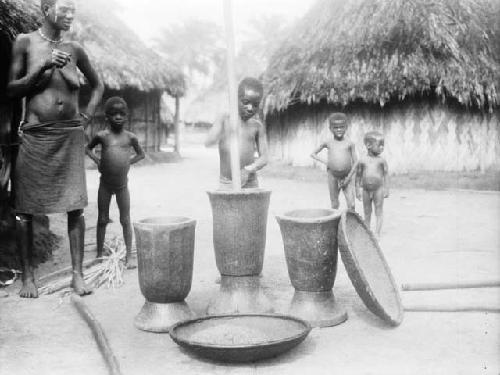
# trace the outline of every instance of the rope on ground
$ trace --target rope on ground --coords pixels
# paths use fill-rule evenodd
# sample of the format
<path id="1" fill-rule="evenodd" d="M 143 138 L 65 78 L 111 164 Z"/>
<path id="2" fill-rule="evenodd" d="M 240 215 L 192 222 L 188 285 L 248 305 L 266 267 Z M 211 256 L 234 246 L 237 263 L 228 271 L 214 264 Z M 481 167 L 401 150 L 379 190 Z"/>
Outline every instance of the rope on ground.
<path id="1" fill-rule="evenodd" d="M 72 295 L 71 298 L 72 303 L 80 315 L 85 321 L 91 330 L 101 353 L 104 359 L 110 375 L 122 375 L 117 359 L 112 351 L 107 338 L 101 325 L 93 315 L 88 307 L 80 296 L 76 295 Z"/>

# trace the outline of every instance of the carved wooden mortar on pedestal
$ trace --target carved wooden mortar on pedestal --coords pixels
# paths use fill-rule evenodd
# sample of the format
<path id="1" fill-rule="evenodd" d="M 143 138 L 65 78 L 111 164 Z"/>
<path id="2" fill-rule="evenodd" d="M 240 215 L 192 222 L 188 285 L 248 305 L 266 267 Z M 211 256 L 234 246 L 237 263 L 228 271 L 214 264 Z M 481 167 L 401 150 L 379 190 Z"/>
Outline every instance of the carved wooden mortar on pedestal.
<path id="1" fill-rule="evenodd" d="M 273 308 L 261 289 L 259 277 L 262 271 L 266 238 L 267 217 L 271 191 L 260 189 L 244 189 L 239 191 L 229 191 L 221 190 L 208 192 L 213 214 L 213 241 L 217 267 L 221 275 L 221 284 L 219 293 L 209 304 L 207 313 L 211 315 L 222 314 L 273 312 Z"/>
<path id="2" fill-rule="evenodd" d="M 332 209 L 302 209 L 287 212 L 283 215 L 276 216 L 282 235 L 289 276 L 292 284 L 295 289 L 295 293 L 290 306 L 289 313 L 307 321 L 313 326 L 334 326 L 347 320 L 347 313 L 336 304 L 332 290 L 336 276 L 338 261 L 338 247 L 337 234 L 340 217 L 340 212 Z"/>
<path id="3" fill-rule="evenodd" d="M 143 330 L 155 332 L 168 332 L 169 327 L 181 320 L 192 318 L 194 314 L 184 300 L 190 292 L 192 280 L 196 221 L 186 217 L 166 217 L 148 218 L 147 219 L 134 223 L 134 228 L 137 246 L 138 260 L 138 272 L 140 288 L 146 300 L 145 304 L 135 319 L 136 327 Z"/>

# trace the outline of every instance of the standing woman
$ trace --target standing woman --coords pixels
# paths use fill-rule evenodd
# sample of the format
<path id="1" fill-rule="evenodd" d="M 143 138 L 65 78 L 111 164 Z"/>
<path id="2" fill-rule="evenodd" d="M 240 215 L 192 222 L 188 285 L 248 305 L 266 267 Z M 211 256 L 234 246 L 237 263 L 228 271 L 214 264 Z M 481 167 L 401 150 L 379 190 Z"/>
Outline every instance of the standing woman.
<path id="1" fill-rule="evenodd" d="M 87 195 L 84 162 L 85 133 L 84 129 L 93 115 L 102 95 L 103 87 L 82 46 L 75 42 L 65 40 L 63 32 L 69 30 L 74 18 L 76 8 L 74 0 L 41 0 L 41 8 L 44 19 L 40 28 L 32 33 L 19 35 L 14 43 L 8 88 L 8 94 L 14 98 L 25 98 L 26 108 L 21 128 L 22 140 L 16 165 L 14 180 L 16 192 L 16 222 L 17 242 L 23 269 L 21 297 L 36 298 L 38 294 L 33 271 L 33 237 L 32 216 L 66 212 L 68 216 L 68 231 L 73 272 L 71 286 L 78 295 L 88 294 L 92 291 L 84 282 L 82 269 L 85 227 L 83 209 L 87 204 Z M 86 77 L 91 89 L 91 97 L 86 110 L 80 110 L 78 102 L 80 85 L 77 69 Z"/>

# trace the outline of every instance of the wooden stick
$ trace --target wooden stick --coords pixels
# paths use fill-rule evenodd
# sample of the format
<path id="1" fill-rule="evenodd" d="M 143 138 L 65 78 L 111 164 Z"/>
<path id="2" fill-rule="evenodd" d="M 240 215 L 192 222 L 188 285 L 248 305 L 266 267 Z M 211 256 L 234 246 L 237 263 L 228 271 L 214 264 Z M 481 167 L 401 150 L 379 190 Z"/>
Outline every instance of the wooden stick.
<path id="1" fill-rule="evenodd" d="M 104 359 L 110 375 L 120 375 L 122 374 L 117 360 L 109 344 L 108 340 L 102 327 L 97 319 L 93 315 L 81 297 L 77 295 L 72 295 L 71 300 L 73 305 L 89 327 L 93 334 L 99 349 Z"/>
<path id="2" fill-rule="evenodd" d="M 421 291 L 432 290 L 455 289 L 479 288 L 500 287 L 500 280 L 483 280 L 481 281 L 448 282 L 430 283 L 412 283 L 402 284 L 401 288 L 404 291 Z"/>
<path id="3" fill-rule="evenodd" d="M 496 313 L 500 313 L 500 307 L 488 306 L 477 306 L 473 305 L 469 306 L 441 306 L 419 305 L 415 305 L 411 306 L 405 306 L 404 309 L 407 312 L 475 312 Z"/>
<path id="4" fill-rule="evenodd" d="M 176 96 L 175 99 L 175 107 L 174 122 L 175 140 L 174 151 L 179 154 L 180 154 L 180 127 L 179 123 L 180 109 L 180 100 L 178 96 Z"/>
<path id="5" fill-rule="evenodd" d="M 145 109 L 144 115 L 145 127 L 145 145 L 144 149 L 147 154 L 148 150 L 148 105 L 149 95 L 146 95 L 146 99 L 144 103 Z"/>
<path id="6" fill-rule="evenodd" d="M 224 14 L 226 34 L 227 54 L 227 69 L 229 92 L 229 105 L 231 137 L 230 142 L 230 151 L 231 171 L 233 190 L 241 190 L 240 160 L 239 155 L 238 135 L 239 131 L 237 91 L 235 72 L 235 53 L 233 21 L 232 8 L 232 4 L 231 0 L 224 0 Z"/>

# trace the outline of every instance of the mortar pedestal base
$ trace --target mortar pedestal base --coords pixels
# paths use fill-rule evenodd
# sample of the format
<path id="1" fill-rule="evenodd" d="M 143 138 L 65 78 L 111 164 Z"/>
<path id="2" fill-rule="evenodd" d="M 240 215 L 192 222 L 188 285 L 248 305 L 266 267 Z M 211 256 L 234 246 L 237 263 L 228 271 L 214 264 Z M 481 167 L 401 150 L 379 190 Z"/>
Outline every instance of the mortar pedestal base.
<path id="1" fill-rule="evenodd" d="M 235 314 L 242 313 L 246 314 L 250 313 L 272 313 L 274 310 L 268 298 L 264 293 L 260 284 L 260 276 L 227 276 L 221 275 L 220 289 L 215 296 L 210 302 L 207 309 L 207 315 Z"/>
<path id="2" fill-rule="evenodd" d="M 146 301 L 138 315 L 135 317 L 134 322 L 135 326 L 141 330 L 160 333 L 167 332 L 172 325 L 182 320 L 190 319 L 195 317 L 189 306 L 185 301 L 169 303 L 155 303 Z"/>
<path id="3" fill-rule="evenodd" d="M 314 327 L 326 327 L 338 325 L 346 321 L 348 317 L 346 311 L 335 302 L 335 299 L 332 291 L 319 292 L 295 291 L 289 310 L 289 314 L 298 317 L 307 321 Z"/>

